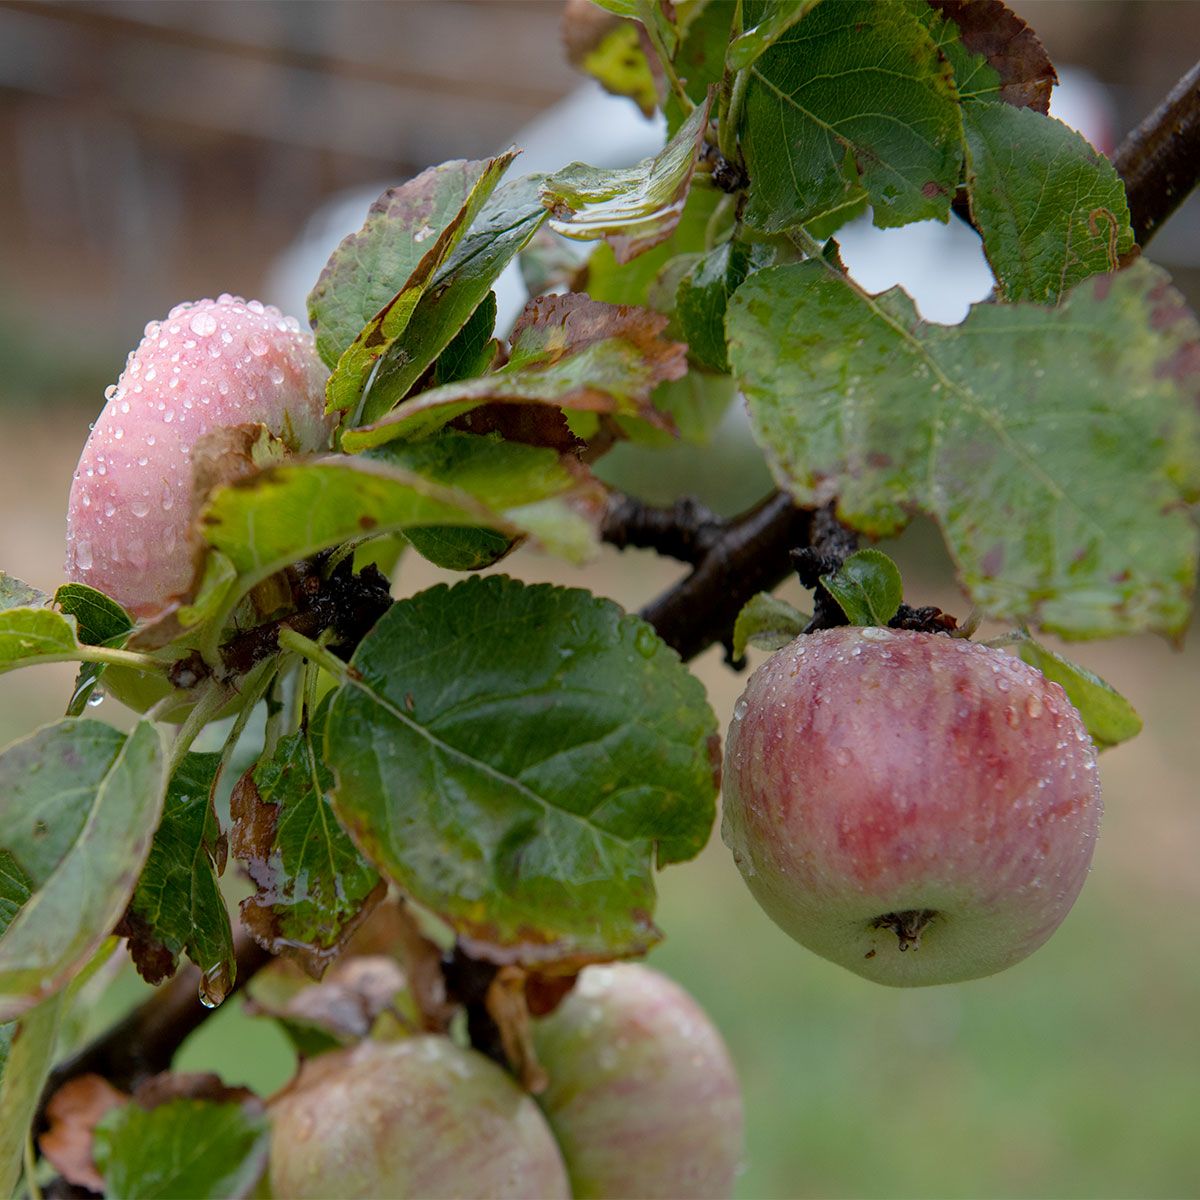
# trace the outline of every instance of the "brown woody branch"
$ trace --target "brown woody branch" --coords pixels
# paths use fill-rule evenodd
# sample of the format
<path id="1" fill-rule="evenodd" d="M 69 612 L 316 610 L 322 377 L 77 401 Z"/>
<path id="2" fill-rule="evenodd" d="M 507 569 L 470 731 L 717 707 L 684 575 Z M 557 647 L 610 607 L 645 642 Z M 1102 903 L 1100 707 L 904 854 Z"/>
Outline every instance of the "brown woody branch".
<path id="1" fill-rule="evenodd" d="M 1113 156 L 1113 162 L 1126 187 L 1132 225 L 1137 243 L 1143 247 L 1196 186 L 1200 176 L 1200 63 L 1197 63 L 1175 86 L 1159 107 L 1125 138 Z"/>
<path id="2" fill-rule="evenodd" d="M 168 1069 L 179 1046 L 211 1013 L 199 1000 L 200 971 L 189 964 L 127 1016 L 74 1055 L 58 1064 L 48 1076 L 34 1124 L 35 1134 L 45 1129 L 45 1107 L 56 1090 L 69 1080 L 85 1074 L 98 1074 L 123 1091 L 132 1092 L 140 1083 Z M 258 945 L 239 925 L 235 932 L 236 975 L 230 994 L 242 986 L 273 957 Z"/>

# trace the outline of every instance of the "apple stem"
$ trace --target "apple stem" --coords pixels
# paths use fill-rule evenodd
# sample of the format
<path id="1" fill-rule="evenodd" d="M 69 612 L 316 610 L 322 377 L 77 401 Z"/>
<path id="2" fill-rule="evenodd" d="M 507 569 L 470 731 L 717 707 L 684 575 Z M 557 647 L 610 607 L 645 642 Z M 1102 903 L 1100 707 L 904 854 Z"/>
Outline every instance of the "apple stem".
<path id="1" fill-rule="evenodd" d="M 919 949 L 921 936 L 928 924 L 937 914 L 936 910 L 924 909 L 914 909 L 885 914 L 875 919 L 872 923 L 873 928 L 892 930 L 897 936 L 900 951 L 915 950 Z"/>

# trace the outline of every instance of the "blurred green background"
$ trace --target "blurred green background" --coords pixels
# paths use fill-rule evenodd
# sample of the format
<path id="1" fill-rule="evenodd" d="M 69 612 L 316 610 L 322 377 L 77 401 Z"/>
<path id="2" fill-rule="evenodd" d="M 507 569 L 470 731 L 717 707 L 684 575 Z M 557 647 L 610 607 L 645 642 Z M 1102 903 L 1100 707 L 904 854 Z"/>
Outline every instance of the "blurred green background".
<path id="1" fill-rule="evenodd" d="M 85 431 L 144 323 L 178 300 L 227 290 L 259 295 L 278 257 L 322 202 L 348 186 L 404 177 L 432 160 L 489 150 L 576 84 L 558 49 L 558 3 L 195 3 L 0 4 L 0 147 L 16 187 L 0 190 L 0 567 L 47 588 L 60 580 L 66 490 Z M 1071 650 L 1130 697 L 1147 722 L 1140 739 L 1103 756 L 1106 817 L 1091 879 L 1064 927 L 1034 958 L 989 981 L 910 992 L 880 989 L 806 953 L 777 931 L 751 900 L 718 836 L 699 860 L 662 874 L 659 923 L 669 936 L 651 960 L 696 994 L 727 1037 L 745 1085 L 749 1138 L 740 1195 L 758 1197 L 1175 1197 L 1200 1195 L 1200 920 L 1197 653 L 1147 638 Z M 1200 46 L 1200 12 L 1194 4 L 1015 3 L 1042 34 L 1057 62 L 1086 67 L 1105 90 L 1117 136 L 1155 103 Z M 293 1064 L 285 1039 L 267 1022 L 245 1018 L 235 1000 L 215 1014 L 184 1048 L 177 1064 L 269 1091 L 286 1081 Z M 616 469 L 632 490 L 702 487 L 713 502 L 732 509 L 767 490 L 765 469 L 734 426 L 692 463 L 627 455 Z M 524 553 L 503 564 L 512 573 L 591 587 L 635 609 L 680 573 L 649 554 L 606 552 L 579 572 Z M 0 743 L 59 715 L 70 687 L 69 666 L 0 676 Z M 912 601 L 966 610 L 935 530 L 919 524 L 894 545 Z M 1193 203 L 1166 230 L 1154 253 L 1195 296 L 1200 228 Z M 724 724 L 743 683 L 712 651 L 695 665 Z M 126 972 L 85 1020 L 97 1029 L 140 994 L 141 985 Z M 397 583 L 407 593 L 445 576 L 409 561 Z M 195 79 L 221 85 L 197 99 Z M 111 700 L 97 714 L 119 720 Z"/>

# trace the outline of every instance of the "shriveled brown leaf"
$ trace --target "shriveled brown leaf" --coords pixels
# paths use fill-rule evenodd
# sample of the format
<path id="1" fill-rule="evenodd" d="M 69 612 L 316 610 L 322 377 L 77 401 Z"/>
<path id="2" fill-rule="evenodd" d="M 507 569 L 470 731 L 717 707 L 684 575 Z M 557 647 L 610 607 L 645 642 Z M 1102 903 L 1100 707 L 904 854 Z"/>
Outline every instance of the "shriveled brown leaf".
<path id="1" fill-rule="evenodd" d="M 215 1103 L 236 1103 L 256 1111 L 263 1111 L 262 1100 L 248 1088 L 227 1086 L 216 1073 L 196 1073 L 167 1071 L 154 1076 L 140 1084 L 133 1093 L 132 1100 L 144 1109 L 151 1110 L 169 1102 L 182 1099 L 205 1101 Z"/>
<path id="2" fill-rule="evenodd" d="M 527 973 L 520 967 L 510 965 L 499 968 L 487 991 L 484 1006 L 497 1026 L 506 1058 L 523 1086 L 531 1093 L 536 1094 L 544 1090 L 548 1083 L 548 1076 L 538 1060 L 532 1039 L 531 1016 L 526 996 Z"/>
<path id="3" fill-rule="evenodd" d="M 930 6 L 957 25 L 963 46 L 972 53 L 983 56 L 1001 78 L 1000 100 L 1015 107 L 1027 107 L 1044 114 L 1048 113 L 1051 90 L 1057 82 L 1057 75 L 1045 48 L 1032 28 L 1000 0 L 928 0 Z"/>
<path id="4" fill-rule="evenodd" d="M 402 903 L 398 906 L 398 951 L 405 965 L 409 986 L 426 1031 L 446 1032 L 457 1007 L 447 996 L 442 965 L 442 952 L 440 947 L 423 933 L 409 905 Z"/>
<path id="5" fill-rule="evenodd" d="M 114 1087 L 99 1075 L 85 1074 L 70 1080 L 55 1092 L 45 1110 L 49 1128 L 37 1140 L 42 1154 L 69 1183 L 103 1194 L 104 1182 L 94 1164 L 92 1155 L 94 1128 L 108 1112 L 129 1102 L 130 1097 Z"/>
<path id="6" fill-rule="evenodd" d="M 231 793 L 230 812 L 229 850 L 243 865 L 258 890 L 241 902 L 242 923 L 259 944 L 274 954 L 292 957 L 314 979 L 320 979 L 330 964 L 335 960 L 354 931 L 385 896 L 388 887 L 381 879 L 366 896 L 358 912 L 343 923 L 333 936 L 321 941 L 299 939 L 294 932 L 282 930 L 280 906 L 287 901 L 288 883 L 282 879 L 276 849 L 276 839 L 279 805 L 264 802 L 255 781 L 256 767 L 251 767 L 239 780 Z"/>

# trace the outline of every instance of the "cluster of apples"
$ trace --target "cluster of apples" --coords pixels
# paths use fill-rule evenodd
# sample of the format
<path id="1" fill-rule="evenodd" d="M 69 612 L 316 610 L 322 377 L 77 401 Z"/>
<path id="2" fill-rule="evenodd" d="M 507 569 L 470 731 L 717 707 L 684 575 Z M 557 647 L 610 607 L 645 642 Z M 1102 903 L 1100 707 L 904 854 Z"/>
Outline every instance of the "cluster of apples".
<path id="1" fill-rule="evenodd" d="M 534 1023 L 535 1048 L 551 1082 L 535 1100 L 491 1060 L 440 1035 L 423 1035 L 384 1044 L 368 1043 L 313 1059 L 272 1106 L 271 1190 L 279 1200 L 399 1197 L 602 1198 L 730 1197 L 742 1153 L 743 1118 L 740 1093 L 730 1057 L 716 1029 L 687 993 L 656 970 L 628 963 L 588 967 L 559 1009 Z"/>
<path id="2" fill-rule="evenodd" d="M 725 755 L 724 836 L 751 890 L 767 913 L 799 943 L 863 976 L 894 986 L 945 983 L 987 975 L 1019 961 L 1050 937 L 1074 902 L 1090 865 L 1101 809 L 1095 751 L 1082 720 L 1058 685 L 1010 655 L 963 639 L 875 627 L 844 627 L 797 638 L 756 671 L 736 706 Z M 369 1043 L 313 1061 L 275 1105 L 271 1181 L 275 1196 L 721 1196 L 730 1194 L 742 1144 L 741 1103 L 733 1068 L 716 1030 L 684 992 L 649 968 L 626 964 L 588 968 L 560 1010 L 537 1023 L 537 1049 L 552 1082 L 536 1102 L 494 1063 L 444 1037 L 417 1037 L 386 1045 Z M 225 296 L 179 306 L 145 328 L 84 449 L 69 497 L 67 576 L 102 589 L 139 617 L 152 617 L 186 591 L 194 576 L 192 450 L 203 434 L 241 424 L 263 424 L 293 453 L 327 449 L 332 428 L 324 410 L 324 371 L 309 333 L 268 305 Z"/>

